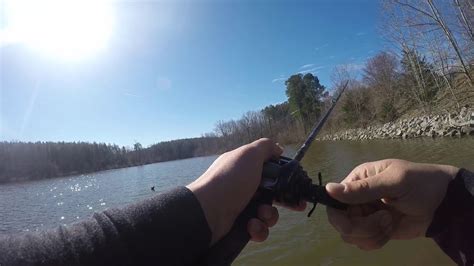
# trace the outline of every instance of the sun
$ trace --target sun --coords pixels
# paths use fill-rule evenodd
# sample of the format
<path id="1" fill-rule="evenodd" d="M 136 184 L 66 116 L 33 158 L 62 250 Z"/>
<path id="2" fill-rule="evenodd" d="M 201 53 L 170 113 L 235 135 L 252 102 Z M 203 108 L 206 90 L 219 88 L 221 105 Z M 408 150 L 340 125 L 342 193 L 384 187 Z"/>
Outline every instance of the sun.
<path id="1" fill-rule="evenodd" d="M 6 17 L 6 26 L 1 35 L 2 39 L 1 43 L 24 43 L 29 47 L 41 53 L 63 59 L 70 60 L 79 60 L 96 54 L 106 47 L 112 33 L 114 21 L 112 7 L 110 1 L 100 0 L 5 0 L 4 5 Z"/>

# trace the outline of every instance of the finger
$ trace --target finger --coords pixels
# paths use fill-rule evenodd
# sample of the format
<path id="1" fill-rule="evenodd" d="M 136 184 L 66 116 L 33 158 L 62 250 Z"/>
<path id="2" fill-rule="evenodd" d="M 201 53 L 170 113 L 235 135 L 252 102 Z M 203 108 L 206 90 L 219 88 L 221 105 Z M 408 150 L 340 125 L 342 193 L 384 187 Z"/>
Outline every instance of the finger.
<path id="1" fill-rule="evenodd" d="M 367 251 L 372 250 L 379 249 L 385 245 L 392 237 L 391 238 L 392 231 L 391 227 L 388 227 L 384 229 L 384 230 L 377 234 L 371 237 L 361 237 L 347 236 L 341 235 L 341 239 L 342 238 L 348 243 L 355 245 L 359 248 Z"/>
<path id="2" fill-rule="evenodd" d="M 260 220 L 256 218 L 251 218 L 253 219 L 250 219 L 247 225 L 247 230 L 250 236 L 250 240 L 257 242 L 262 242 L 266 240 L 268 238 L 269 232 L 268 228 L 265 223 Z"/>
<path id="3" fill-rule="evenodd" d="M 330 183 L 326 184 L 326 189 L 331 196 L 345 203 L 354 204 L 361 204 L 370 202 L 387 197 L 395 197 L 398 186 L 398 184 L 380 174 L 363 179 L 350 182 L 340 183 Z"/>
<path id="4" fill-rule="evenodd" d="M 327 216 L 330 223 L 340 234 L 344 234 L 345 235 L 350 233 L 352 229 L 351 221 L 350 220 L 348 216 L 346 211 L 338 210 L 330 207 L 326 207 Z"/>
<path id="5" fill-rule="evenodd" d="M 262 138 L 260 139 L 255 141 L 250 144 L 250 146 L 251 146 L 257 149 L 257 150 L 263 158 L 266 161 L 272 158 L 276 158 L 280 156 L 282 154 L 283 150 L 279 145 L 270 139 L 266 138 Z"/>
<path id="6" fill-rule="evenodd" d="M 350 172 L 341 182 L 342 183 L 352 182 L 358 180 L 363 179 L 368 177 L 367 164 L 369 163 L 365 163 L 360 165 L 359 165 Z"/>
<path id="7" fill-rule="evenodd" d="M 349 211 L 342 211 L 327 207 L 327 213 L 330 224 L 342 235 L 353 237 L 364 237 L 366 238 L 375 236 L 383 232 L 391 230 L 393 226 L 391 213 L 385 210 L 381 210 L 367 216 L 359 216 L 353 217 L 349 216 Z"/>
<path id="8" fill-rule="evenodd" d="M 363 217 L 351 217 L 349 218 L 351 226 L 349 232 L 344 232 L 344 234 L 352 237 L 367 238 L 371 238 L 376 236 L 382 234 L 387 231 L 391 231 L 392 225 L 392 219 L 391 215 L 388 211 L 384 210 L 380 210 L 370 215 Z"/>
<path id="9" fill-rule="evenodd" d="M 359 175 L 359 174 L 355 169 L 350 173 L 349 174 L 349 175 L 340 182 L 342 183 L 352 182 L 354 181 L 362 179 Z"/>
<path id="10" fill-rule="evenodd" d="M 301 201 L 297 204 L 299 205 L 291 205 L 284 203 L 276 201 L 274 201 L 275 204 L 282 207 L 295 211 L 303 211 L 305 210 L 307 206 L 307 202 L 305 201 Z"/>
<path id="11" fill-rule="evenodd" d="M 431 223 L 431 219 L 426 217 L 422 217 L 410 216 L 401 215 L 401 216 L 396 218 L 394 229 L 391 235 L 393 239 L 411 239 L 419 237 L 424 237 L 428 228 Z"/>
<path id="12" fill-rule="evenodd" d="M 388 211 L 379 211 L 370 218 L 366 219 L 366 217 L 356 217 L 353 219 L 351 219 L 352 225 L 351 233 L 347 234 L 342 233 L 341 238 L 347 243 L 355 245 L 363 250 L 371 250 L 378 249 L 385 245 L 392 237 L 393 225 L 387 221 L 392 221 L 392 219 L 386 219 Z M 369 227 L 378 228 L 374 230 L 367 228 Z M 381 219 L 374 219 L 378 217 Z M 377 221 L 375 224 L 373 220 Z"/>
<path id="13" fill-rule="evenodd" d="M 380 249 L 382 247 L 390 240 L 390 236 L 387 234 L 382 234 L 369 238 L 359 238 L 341 235 L 341 238 L 347 243 L 354 245 L 363 250 L 369 251 L 370 250 Z"/>
<path id="14" fill-rule="evenodd" d="M 273 226 L 277 223 L 279 216 L 278 210 L 274 207 L 269 205 L 261 205 L 258 207 L 257 214 L 257 218 L 258 218 L 265 223 L 268 227 L 272 227 Z"/>

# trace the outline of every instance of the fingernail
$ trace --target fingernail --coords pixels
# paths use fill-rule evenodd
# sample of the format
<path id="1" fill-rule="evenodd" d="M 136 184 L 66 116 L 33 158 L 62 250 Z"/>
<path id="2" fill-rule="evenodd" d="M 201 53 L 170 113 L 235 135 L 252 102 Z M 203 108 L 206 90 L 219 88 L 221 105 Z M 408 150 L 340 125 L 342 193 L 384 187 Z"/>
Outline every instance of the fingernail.
<path id="1" fill-rule="evenodd" d="M 279 143 L 278 143 L 275 144 L 280 148 L 280 149 L 282 153 L 284 149 L 283 148 Z"/>
<path id="2" fill-rule="evenodd" d="M 380 222 L 380 224 L 382 228 L 386 228 L 390 226 L 391 224 L 392 218 L 390 214 L 384 214 L 381 219 Z"/>
<path id="3" fill-rule="evenodd" d="M 261 224 L 259 223 L 251 223 L 250 227 L 251 231 L 256 232 L 261 232 L 263 229 Z"/>
<path id="4" fill-rule="evenodd" d="M 345 185 L 340 183 L 329 183 L 327 184 L 326 185 L 326 190 L 329 191 L 337 193 L 343 192 L 345 189 Z"/>

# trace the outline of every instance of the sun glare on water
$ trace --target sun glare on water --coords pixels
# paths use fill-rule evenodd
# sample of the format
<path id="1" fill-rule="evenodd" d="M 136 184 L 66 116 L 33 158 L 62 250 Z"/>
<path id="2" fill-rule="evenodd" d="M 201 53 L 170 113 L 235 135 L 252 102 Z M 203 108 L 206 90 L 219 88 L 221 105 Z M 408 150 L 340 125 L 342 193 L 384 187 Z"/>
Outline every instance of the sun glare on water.
<path id="1" fill-rule="evenodd" d="M 2 0 L 6 19 L 6 26 L 0 33 L 0 45 L 6 45 L 18 43 L 23 43 L 42 54 L 68 60 L 80 60 L 94 55 L 105 48 L 112 33 L 114 18 L 110 1 L 91 0 Z"/>

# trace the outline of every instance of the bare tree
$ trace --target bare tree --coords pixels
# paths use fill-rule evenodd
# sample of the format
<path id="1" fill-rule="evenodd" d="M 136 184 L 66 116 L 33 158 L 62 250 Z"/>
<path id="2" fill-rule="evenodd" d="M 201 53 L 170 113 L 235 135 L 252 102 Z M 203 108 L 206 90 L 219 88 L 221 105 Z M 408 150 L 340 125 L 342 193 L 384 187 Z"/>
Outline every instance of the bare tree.
<path id="1" fill-rule="evenodd" d="M 420 64 L 411 56 L 408 58 L 411 64 L 411 71 L 416 79 L 415 85 L 406 87 L 406 88 L 417 103 L 421 106 L 426 106 L 425 93 L 431 91 L 430 86 L 425 80 L 433 80 L 436 87 L 439 92 L 436 100 L 443 100 L 449 95 L 455 105 L 459 107 L 458 93 L 464 93 L 459 88 L 465 87 L 462 83 L 469 83 L 467 87 L 472 84 L 469 79 L 465 74 L 471 75 L 469 65 L 463 68 L 459 62 L 459 53 L 464 62 L 469 62 L 472 52 L 469 48 L 469 43 L 462 39 L 458 39 L 462 42 L 458 45 L 462 50 L 457 54 L 448 38 L 438 22 L 444 22 L 443 26 L 449 24 L 450 31 L 456 32 L 457 37 L 460 38 L 459 22 L 456 18 L 457 10 L 447 2 L 443 2 L 438 9 L 442 9 L 447 19 L 439 21 L 432 13 L 426 0 L 422 1 L 396 0 L 386 0 L 383 6 L 383 16 L 384 20 L 382 26 L 384 36 L 386 37 L 390 44 L 394 44 L 398 51 L 407 51 L 411 50 L 423 57 L 427 57 L 428 62 L 432 65 L 433 71 L 425 74 L 420 68 Z M 461 73 L 467 78 L 457 78 L 455 69 L 461 69 Z"/>
<path id="2" fill-rule="evenodd" d="M 394 0 L 401 8 L 405 8 L 427 19 L 427 21 L 423 23 L 417 23 L 408 26 L 417 27 L 428 27 L 430 32 L 438 30 L 442 31 L 450 46 L 453 50 L 456 57 L 457 61 L 460 66 L 462 72 L 466 77 L 470 86 L 473 86 L 473 79 L 470 73 L 468 65 L 464 57 L 461 46 L 460 46 L 456 37 L 446 22 L 440 11 L 440 10 L 433 0 L 425 0 L 424 2 L 427 8 L 424 8 L 421 1 L 399 0 Z"/>
<path id="3" fill-rule="evenodd" d="M 474 42 L 473 20 L 474 20 L 474 4 L 469 3 L 469 1 L 467 0 L 462 1 L 458 0 L 453 0 L 453 4 L 456 6 L 459 13 L 459 19 L 460 23 L 464 29 L 465 30 L 465 34 L 470 38 L 471 42 Z"/>
<path id="4" fill-rule="evenodd" d="M 379 120 L 383 122 L 390 121 L 397 117 L 397 112 L 395 105 L 399 96 L 399 91 L 397 87 L 398 81 L 398 62 L 395 56 L 386 52 L 382 52 L 368 60 L 364 69 L 364 75 L 363 79 L 367 86 L 373 89 L 375 106 L 379 115 Z"/>

